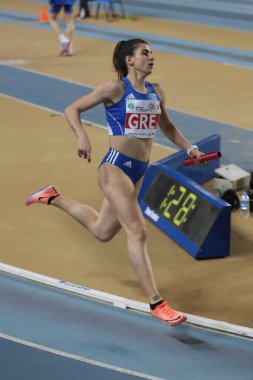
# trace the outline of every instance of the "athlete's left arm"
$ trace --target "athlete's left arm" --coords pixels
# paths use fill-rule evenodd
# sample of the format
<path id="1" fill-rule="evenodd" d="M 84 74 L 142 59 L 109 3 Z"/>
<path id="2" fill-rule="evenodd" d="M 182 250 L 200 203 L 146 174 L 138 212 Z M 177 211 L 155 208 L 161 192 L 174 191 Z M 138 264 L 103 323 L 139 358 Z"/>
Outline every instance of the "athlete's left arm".
<path id="1" fill-rule="evenodd" d="M 160 98 L 160 102 L 161 114 L 160 118 L 159 123 L 160 128 L 164 135 L 180 148 L 187 151 L 187 150 L 191 145 L 191 144 L 185 137 L 176 127 L 171 120 L 166 110 L 165 103 L 165 94 L 163 90 L 159 84 L 154 84 L 155 89 L 157 92 Z M 198 159 L 200 158 L 200 154 L 201 154 L 198 149 L 193 149 L 190 154 Z"/>

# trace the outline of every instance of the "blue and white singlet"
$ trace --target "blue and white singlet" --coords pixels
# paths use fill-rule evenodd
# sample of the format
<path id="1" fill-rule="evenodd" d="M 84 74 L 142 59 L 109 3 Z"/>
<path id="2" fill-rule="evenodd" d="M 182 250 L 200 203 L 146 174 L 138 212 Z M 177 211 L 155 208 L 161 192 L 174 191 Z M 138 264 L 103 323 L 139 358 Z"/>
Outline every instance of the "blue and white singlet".
<path id="1" fill-rule="evenodd" d="M 161 112 L 160 105 L 160 100 L 159 96 L 150 82 L 144 82 L 148 92 L 147 94 L 143 94 L 136 91 L 127 77 L 122 78 L 125 89 L 122 98 L 114 104 L 105 107 L 108 127 L 109 135 L 120 135 L 129 137 L 148 138 L 152 138 L 155 136 L 158 125 Z"/>

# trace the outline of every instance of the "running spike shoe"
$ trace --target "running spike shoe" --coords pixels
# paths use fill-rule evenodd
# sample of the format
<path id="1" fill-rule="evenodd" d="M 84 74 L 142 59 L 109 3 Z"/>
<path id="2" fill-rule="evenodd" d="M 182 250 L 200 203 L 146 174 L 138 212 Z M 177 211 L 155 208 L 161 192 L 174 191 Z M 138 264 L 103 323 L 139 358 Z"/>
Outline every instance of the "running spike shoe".
<path id="1" fill-rule="evenodd" d="M 150 314 L 151 312 L 152 317 L 159 319 L 164 323 L 168 324 L 169 325 L 176 325 L 181 323 L 185 321 L 186 320 L 186 316 L 177 312 L 170 308 L 166 301 L 163 301 L 163 303 L 159 305 L 153 310 L 150 309 Z"/>
<path id="2" fill-rule="evenodd" d="M 33 193 L 26 199 L 25 204 L 26 205 L 28 206 L 33 203 L 49 204 L 50 200 L 60 195 L 60 194 L 57 190 L 53 185 L 50 185 L 46 187 L 38 190 Z"/>

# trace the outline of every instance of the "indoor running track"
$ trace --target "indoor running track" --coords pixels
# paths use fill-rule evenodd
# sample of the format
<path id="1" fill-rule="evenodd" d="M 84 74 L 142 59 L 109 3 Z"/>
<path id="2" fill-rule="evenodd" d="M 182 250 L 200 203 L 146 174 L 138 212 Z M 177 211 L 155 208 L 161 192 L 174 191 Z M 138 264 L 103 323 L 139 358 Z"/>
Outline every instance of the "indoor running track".
<path id="1" fill-rule="evenodd" d="M 110 379 L 132 379 L 143 378 L 147 379 L 208 380 L 253 380 L 253 347 L 252 340 L 193 327 L 187 324 L 171 327 L 151 318 L 148 314 L 123 309 L 68 292 L 5 273 L 0 271 L 0 360 L 2 380 L 45 379 L 49 380 Z"/>

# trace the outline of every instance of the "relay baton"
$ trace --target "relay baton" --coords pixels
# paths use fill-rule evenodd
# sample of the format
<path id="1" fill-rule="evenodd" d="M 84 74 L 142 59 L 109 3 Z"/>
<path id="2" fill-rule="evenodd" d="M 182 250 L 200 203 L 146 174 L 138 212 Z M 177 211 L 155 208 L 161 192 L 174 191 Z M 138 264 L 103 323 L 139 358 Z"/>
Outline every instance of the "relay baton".
<path id="1" fill-rule="evenodd" d="M 216 152 L 204 154 L 200 156 L 200 160 L 198 162 L 197 159 L 195 157 L 189 158 L 184 160 L 184 165 L 187 166 L 194 165 L 196 164 L 221 158 L 221 152 L 217 151 L 219 152 Z"/>

